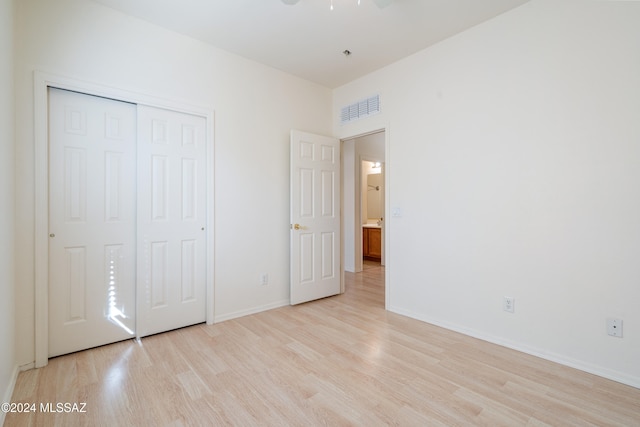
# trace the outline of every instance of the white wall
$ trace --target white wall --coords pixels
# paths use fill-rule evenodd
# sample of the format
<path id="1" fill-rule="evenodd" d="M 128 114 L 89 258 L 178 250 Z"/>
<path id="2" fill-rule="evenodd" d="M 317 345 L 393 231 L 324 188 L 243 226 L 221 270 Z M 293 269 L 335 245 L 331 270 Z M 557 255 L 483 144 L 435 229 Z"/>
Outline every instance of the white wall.
<path id="1" fill-rule="evenodd" d="M 9 401 L 15 378 L 15 348 L 14 331 L 15 327 L 14 308 L 14 288 L 15 284 L 14 269 L 14 210 L 15 206 L 14 179 L 14 132 L 13 51 L 13 0 L 0 0 L 0 183 L 0 257 L 0 397 L 2 402 Z M 4 413 L 0 412 L 0 425 L 4 422 Z"/>
<path id="2" fill-rule="evenodd" d="M 390 206 L 401 208 L 403 217 L 389 219 L 390 310 L 519 349 L 640 387 L 640 268 L 640 54 L 640 2 L 596 2 L 580 0 L 534 0 L 525 5 L 372 74 L 344 86 L 334 91 L 334 109 L 375 92 L 381 94 L 382 114 L 344 127 L 334 124 L 335 133 L 343 137 L 390 125 L 390 149 L 387 154 Z M 607 336 L 604 321 L 609 315 L 624 319 L 624 339 Z M 515 297 L 515 314 L 504 313 L 501 306 L 504 295 Z"/>
<path id="3" fill-rule="evenodd" d="M 16 70 L 17 116 L 17 231 L 19 238 L 17 249 L 17 276 L 18 362 L 26 365 L 34 361 L 34 279 L 33 275 L 34 197 L 33 71 L 38 70 L 215 110 L 215 313 L 218 320 L 289 303 L 289 133 L 292 128 L 323 134 L 331 134 L 331 91 L 319 86 L 213 48 L 205 44 L 124 15 L 89 1 L 77 0 L 21 0 L 17 5 L 17 66 Z M 260 287 L 259 279 L 262 272 L 269 273 L 269 285 Z"/>

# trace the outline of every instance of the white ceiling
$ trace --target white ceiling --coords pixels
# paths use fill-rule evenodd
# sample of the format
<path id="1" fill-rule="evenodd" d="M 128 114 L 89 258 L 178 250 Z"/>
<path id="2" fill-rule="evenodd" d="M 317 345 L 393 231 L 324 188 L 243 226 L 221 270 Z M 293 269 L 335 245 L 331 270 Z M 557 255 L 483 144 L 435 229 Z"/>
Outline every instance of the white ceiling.
<path id="1" fill-rule="evenodd" d="M 329 10 L 330 0 L 301 0 L 295 5 L 286 5 L 277 0 L 92 0 L 127 14 L 192 37 L 241 56 L 273 67 L 331 88 L 335 88 L 423 49 L 435 43 L 525 3 L 530 0 L 396 0 L 388 7 L 380 9 L 370 0 L 361 0 L 359 7 L 356 0 L 333 0 L 334 10 Z M 347 57 L 342 52 L 347 49 L 353 53 Z"/>

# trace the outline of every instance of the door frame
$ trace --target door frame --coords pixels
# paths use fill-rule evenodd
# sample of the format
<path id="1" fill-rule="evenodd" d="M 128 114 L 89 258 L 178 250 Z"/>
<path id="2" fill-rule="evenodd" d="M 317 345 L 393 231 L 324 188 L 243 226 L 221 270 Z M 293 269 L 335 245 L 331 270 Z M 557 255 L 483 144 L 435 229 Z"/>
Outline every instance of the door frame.
<path id="1" fill-rule="evenodd" d="M 35 314 L 35 368 L 48 365 L 48 315 L 49 239 L 48 235 L 49 217 L 48 201 L 49 197 L 49 174 L 48 161 L 49 155 L 48 120 L 48 88 L 53 87 L 135 104 L 140 104 L 204 117 L 206 121 L 206 162 L 207 172 L 206 177 L 207 209 L 206 226 L 207 230 L 206 243 L 207 256 L 206 275 L 206 324 L 214 324 L 214 267 L 215 263 L 214 238 L 214 111 L 208 108 L 190 105 L 143 94 L 40 71 L 34 71 L 34 161 L 35 165 L 34 180 L 35 191 L 34 250 Z"/>
<path id="2" fill-rule="evenodd" d="M 384 126 L 377 126 L 354 133 L 346 133 L 346 136 L 340 136 L 341 150 L 341 188 L 343 205 L 341 211 L 341 239 L 342 261 L 343 266 L 342 271 L 344 277 L 344 250 L 346 234 L 344 231 L 344 200 L 345 184 L 344 180 L 346 176 L 344 169 L 344 158 L 342 154 L 344 149 L 344 142 L 356 139 L 377 133 L 384 132 L 385 136 L 384 177 L 385 187 L 384 210 L 384 218 L 385 224 L 383 228 L 384 234 L 382 238 L 384 246 L 383 250 L 385 255 L 385 310 L 389 310 L 391 298 L 391 284 L 390 267 L 391 263 L 390 238 L 390 232 L 391 226 L 389 222 L 391 210 L 390 204 L 391 198 L 391 188 L 390 184 L 391 172 L 390 126 L 387 122 Z M 356 199 L 357 204 L 361 204 L 361 196 L 360 192 L 361 184 L 361 162 L 366 159 L 356 156 L 357 165 L 354 169 L 354 178 L 358 185 L 358 191 L 356 195 Z M 354 213 L 357 222 L 361 222 L 361 213 L 359 207 Z M 343 279 L 341 292 L 345 293 L 345 284 Z M 360 231 L 360 239 L 362 239 L 362 232 Z M 362 254 L 362 248 L 359 253 Z"/>

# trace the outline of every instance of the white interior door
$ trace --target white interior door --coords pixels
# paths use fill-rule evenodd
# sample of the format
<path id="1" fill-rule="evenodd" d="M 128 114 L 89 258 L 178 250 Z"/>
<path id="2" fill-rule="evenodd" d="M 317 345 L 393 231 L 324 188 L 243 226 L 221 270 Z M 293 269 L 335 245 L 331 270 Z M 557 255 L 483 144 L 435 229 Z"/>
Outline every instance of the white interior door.
<path id="1" fill-rule="evenodd" d="M 58 89 L 49 89 L 49 315 L 49 357 L 55 356 L 126 339 L 132 337 L 135 324 L 135 205 L 136 109 L 135 105 Z"/>
<path id="2" fill-rule="evenodd" d="M 290 169 L 291 189 L 291 259 L 290 296 L 291 304 L 296 304 L 338 294 L 341 290 L 340 189 L 340 142 L 336 139 L 293 130 L 291 134 L 291 165 Z"/>
<path id="3" fill-rule="evenodd" d="M 138 106 L 138 291 L 137 334 L 140 337 L 206 321 L 206 230 L 206 118 L 146 106 Z"/>

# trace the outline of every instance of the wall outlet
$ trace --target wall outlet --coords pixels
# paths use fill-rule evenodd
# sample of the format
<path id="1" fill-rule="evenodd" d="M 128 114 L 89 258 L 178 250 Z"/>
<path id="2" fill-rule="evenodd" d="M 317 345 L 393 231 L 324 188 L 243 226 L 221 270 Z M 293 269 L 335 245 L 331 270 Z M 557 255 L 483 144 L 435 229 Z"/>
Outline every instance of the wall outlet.
<path id="1" fill-rule="evenodd" d="M 607 318 L 607 331 L 608 335 L 615 337 L 622 338 L 622 329 L 623 323 L 622 319 L 614 318 Z"/>
<path id="2" fill-rule="evenodd" d="M 515 298 L 507 296 L 505 296 L 503 300 L 503 310 L 507 312 L 514 313 L 514 310 Z"/>
<path id="3" fill-rule="evenodd" d="M 260 285 L 264 286 L 268 284 L 268 274 L 266 273 L 262 273 L 260 277 Z"/>

